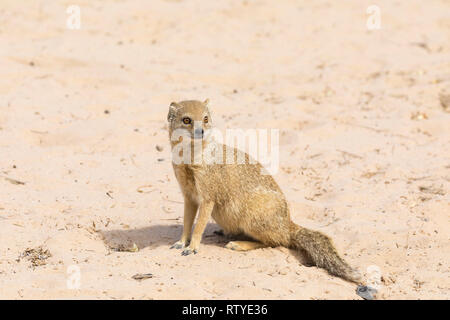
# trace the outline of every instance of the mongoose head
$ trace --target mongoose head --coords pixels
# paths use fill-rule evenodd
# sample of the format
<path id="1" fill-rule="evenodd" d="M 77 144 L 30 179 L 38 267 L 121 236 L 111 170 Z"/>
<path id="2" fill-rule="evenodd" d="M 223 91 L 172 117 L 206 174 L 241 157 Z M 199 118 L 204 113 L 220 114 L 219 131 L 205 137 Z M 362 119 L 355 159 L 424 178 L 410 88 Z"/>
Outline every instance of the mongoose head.
<path id="1" fill-rule="evenodd" d="M 183 136 L 187 136 L 193 139 L 202 139 L 206 138 L 208 132 L 212 126 L 212 122 L 210 118 L 210 112 L 207 105 L 210 99 L 206 99 L 204 102 L 192 100 L 177 102 L 171 102 L 167 118 L 169 123 L 169 132 L 170 138 L 175 130 L 183 132 Z"/>

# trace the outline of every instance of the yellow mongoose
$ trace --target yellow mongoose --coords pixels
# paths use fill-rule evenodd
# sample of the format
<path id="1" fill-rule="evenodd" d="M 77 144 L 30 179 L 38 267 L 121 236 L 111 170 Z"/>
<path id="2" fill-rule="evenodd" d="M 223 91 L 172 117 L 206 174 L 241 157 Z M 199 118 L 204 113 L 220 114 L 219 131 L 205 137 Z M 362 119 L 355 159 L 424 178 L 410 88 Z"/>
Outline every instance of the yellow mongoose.
<path id="1" fill-rule="evenodd" d="M 173 162 L 174 171 L 184 197 L 184 227 L 181 240 L 175 243 L 171 248 L 183 249 L 182 255 L 197 253 L 206 224 L 211 216 L 223 229 L 225 234 L 234 236 L 244 235 L 253 241 L 231 241 L 225 246 L 231 249 L 243 251 L 259 248 L 281 246 L 305 251 L 316 266 L 326 269 L 330 273 L 356 283 L 360 278 L 359 273 L 348 265 L 338 254 L 329 237 L 322 233 L 304 228 L 291 221 L 288 206 L 283 193 L 271 175 L 261 174 L 262 167 L 257 161 L 249 163 L 249 155 L 245 153 L 245 164 L 227 164 L 225 159 L 222 164 L 205 162 L 203 157 L 200 161 L 192 161 L 196 153 L 200 152 L 204 158 L 203 150 L 211 145 L 213 150 L 223 150 L 223 157 L 230 148 L 234 156 L 242 155 L 243 151 L 220 144 L 207 136 L 207 132 L 213 127 L 207 101 L 192 101 L 172 102 L 169 108 L 168 119 L 172 150 L 179 150 L 178 146 L 185 137 L 194 151 L 190 154 L 189 161 Z M 196 151 L 193 146 L 198 140 L 203 147 Z M 192 234 L 192 227 L 198 210 L 198 219 Z M 174 137 L 176 131 L 183 134 Z M 174 157 L 182 154 L 173 152 Z"/>

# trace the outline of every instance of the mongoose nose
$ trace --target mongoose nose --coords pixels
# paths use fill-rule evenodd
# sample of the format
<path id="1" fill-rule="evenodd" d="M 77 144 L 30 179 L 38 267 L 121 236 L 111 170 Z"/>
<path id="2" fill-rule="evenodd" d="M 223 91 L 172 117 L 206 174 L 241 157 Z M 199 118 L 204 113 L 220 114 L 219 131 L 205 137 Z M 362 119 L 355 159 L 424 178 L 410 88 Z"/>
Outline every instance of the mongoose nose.
<path id="1" fill-rule="evenodd" d="M 197 138 L 203 138 L 204 132 L 203 128 L 197 128 L 199 129 L 195 129 L 194 132 L 194 137 Z"/>

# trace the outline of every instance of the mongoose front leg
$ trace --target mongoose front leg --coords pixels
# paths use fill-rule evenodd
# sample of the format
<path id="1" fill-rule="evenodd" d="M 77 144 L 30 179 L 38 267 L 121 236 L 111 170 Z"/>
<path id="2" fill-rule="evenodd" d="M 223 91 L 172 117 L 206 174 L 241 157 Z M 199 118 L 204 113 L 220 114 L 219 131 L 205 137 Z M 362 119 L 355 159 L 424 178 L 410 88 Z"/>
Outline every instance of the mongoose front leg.
<path id="1" fill-rule="evenodd" d="M 214 205 L 214 202 L 210 201 L 203 201 L 200 205 L 197 223 L 196 223 L 190 244 L 189 246 L 182 251 L 182 255 L 188 255 L 192 253 L 197 253 L 202 236 L 208 221 L 211 216 Z"/>
<path id="2" fill-rule="evenodd" d="M 194 222 L 198 207 L 198 203 L 187 197 L 185 197 L 184 206 L 184 221 L 183 232 L 181 238 L 181 240 L 172 245 L 171 248 L 181 249 L 186 247 L 190 241 L 192 231 L 192 227 Z"/>

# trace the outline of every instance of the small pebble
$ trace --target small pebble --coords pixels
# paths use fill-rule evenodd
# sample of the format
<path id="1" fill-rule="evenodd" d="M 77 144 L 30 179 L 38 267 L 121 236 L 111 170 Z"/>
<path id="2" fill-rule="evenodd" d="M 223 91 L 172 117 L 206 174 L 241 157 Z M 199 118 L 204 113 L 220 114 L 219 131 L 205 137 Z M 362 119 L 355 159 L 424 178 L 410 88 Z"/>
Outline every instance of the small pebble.
<path id="1" fill-rule="evenodd" d="M 361 297 L 366 300 L 373 300 L 375 297 L 375 293 L 376 295 L 377 291 L 376 289 L 369 286 L 363 286 L 359 285 L 356 290 L 356 293 Z"/>

